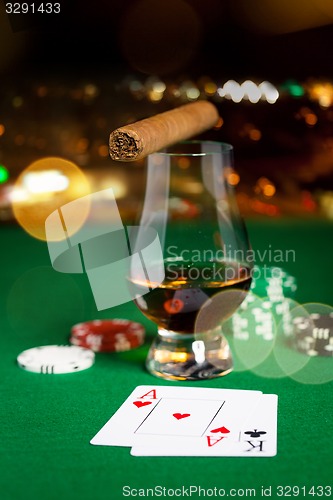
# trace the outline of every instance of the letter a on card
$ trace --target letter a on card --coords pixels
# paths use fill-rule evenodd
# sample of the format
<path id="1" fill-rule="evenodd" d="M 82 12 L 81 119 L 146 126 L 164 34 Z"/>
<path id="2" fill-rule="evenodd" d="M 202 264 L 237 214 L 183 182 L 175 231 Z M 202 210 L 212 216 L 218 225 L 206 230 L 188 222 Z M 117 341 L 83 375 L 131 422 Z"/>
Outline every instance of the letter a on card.
<path id="1" fill-rule="evenodd" d="M 146 398 L 153 399 L 157 399 L 156 392 L 156 390 L 154 389 L 150 391 L 142 396 L 138 397 L 138 399 L 142 399 Z M 149 396 L 150 395 L 152 396 Z"/>
<path id="2" fill-rule="evenodd" d="M 215 445 L 219 442 L 225 438 L 225 436 L 219 437 L 221 438 L 216 438 L 211 436 L 207 436 L 207 442 L 209 447 L 211 447 Z"/>

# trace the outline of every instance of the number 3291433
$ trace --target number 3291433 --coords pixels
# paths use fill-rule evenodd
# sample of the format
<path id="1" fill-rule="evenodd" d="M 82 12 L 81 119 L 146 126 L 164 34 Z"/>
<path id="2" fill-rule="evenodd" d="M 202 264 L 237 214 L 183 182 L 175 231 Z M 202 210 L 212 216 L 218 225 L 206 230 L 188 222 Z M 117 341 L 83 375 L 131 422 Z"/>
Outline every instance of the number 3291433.
<path id="1" fill-rule="evenodd" d="M 52 2 L 44 3 L 15 3 L 7 2 L 5 5 L 7 15 L 8 14 L 25 14 L 29 13 L 32 14 L 36 13 L 51 14 L 53 13 L 56 14 L 60 13 L 61 6 L 60 3 L 50 3 Z"/>

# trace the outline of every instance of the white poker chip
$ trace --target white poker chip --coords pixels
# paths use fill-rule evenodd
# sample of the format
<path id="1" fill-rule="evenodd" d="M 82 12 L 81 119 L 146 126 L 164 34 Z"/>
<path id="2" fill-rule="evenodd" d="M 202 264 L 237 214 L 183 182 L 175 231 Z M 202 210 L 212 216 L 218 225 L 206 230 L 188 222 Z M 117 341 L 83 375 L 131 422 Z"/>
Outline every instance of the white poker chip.
<path id="1" fill-rule="evenodd" d="M 36 347 L 23 351 L 17 358 L 17 362 L 20 367 L 25 370 L 37 373 L 50 374 L 61 374 L 77 372 L 90 368 L 94 364 L 95 356 L 94 352 L 89 349 L 76 346 L 56 345 L 50 345 L 46 346 Z"/>

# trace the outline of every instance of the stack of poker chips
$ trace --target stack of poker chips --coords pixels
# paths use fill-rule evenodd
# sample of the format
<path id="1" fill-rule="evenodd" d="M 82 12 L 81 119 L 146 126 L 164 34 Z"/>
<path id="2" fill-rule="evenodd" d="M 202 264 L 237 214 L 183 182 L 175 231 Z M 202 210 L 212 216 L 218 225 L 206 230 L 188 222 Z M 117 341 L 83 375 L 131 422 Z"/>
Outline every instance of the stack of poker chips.
<path id="1" fill-rule="evenodd" d="M 294 333 L 294 342 L 297 350 L 312 357 L 319 356 L 333 357 L 333 313 L 326 314 L 312 313 L 307 317 L 301 316 L 296 317 L 293 319 Z"/>
<path id="2" fill-rule="evenodd" d="M 316 312 L 308 313 L 306 308 L 298 307 L 294 300 L 297 289 L 297 279 L 281 268 L 277 267 L 263 267 L 255 266 L 253 273 L 253 278 L 250 292 L 234 315 L 229 320 L 234 339 L 238 341 L 251 341 L 254 335 L 264 341 L 273 342 L 276 335 L 283 335 L 285 344 L 308 356 L 333 356 L 333 313 L 323 314 Z"/>
<path id="3" fill-rule="evenodd" d="M 292 318 L 290 312 L 290 303 L 288 299 L 293 299 L 295 295 L 297 288 L 296 278 L 291 275 L 286 271 L 278 267 L 255 266 L 253 270 L 253 278 L 249 295 L 245 299 L 238 310 L 231 318 L 232 328 L 234 337 L 239 339 L 248 340 L 250 323 L 254 328 L 255 334 L 268 341 L 274 338 L 276 329 L 276 325 L 281 325 L 285 335 L 289 336 L 293 334 L 293 327 Z"/>
<path id="4" fill-rule="evenodd" d="M 17 358 L 18 366 L 24 370 L 37 373 L 48 374 L 65 374 L 72 373 L 88 369 L 94 364 L 95 358 L 95 354 L 90 350 L 82 347 L 62 345 L 49 345 L 31 348 L 20 353 Z"/>
<path id="5" fill-rule="evenodd" d="M 139 323 L 123 319 L 108 319 L 104 320 L 95 320 L 77 324 L 73 326 L 71 330 L 70 343 L 74 345 L 90 349 L 95 352 L 100 352 L 125 351 L 133 349 L 142 345 L 144 341 L 145 331 L 144 327 Z"/>

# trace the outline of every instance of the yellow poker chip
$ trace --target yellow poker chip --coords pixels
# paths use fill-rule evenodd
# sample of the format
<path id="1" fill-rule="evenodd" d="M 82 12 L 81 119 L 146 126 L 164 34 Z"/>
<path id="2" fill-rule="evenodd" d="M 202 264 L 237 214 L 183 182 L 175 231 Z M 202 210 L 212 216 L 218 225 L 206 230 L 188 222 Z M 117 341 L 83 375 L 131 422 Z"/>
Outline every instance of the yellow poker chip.
<path id="1" fill-rule="evenodd" d="M 47 374 L 62 374 L 78 372 L 89 368 L 94 364 L 95 356 L 94 352 L 88 349 L 76 346 L 56 345 L 49 345 L 47 346 L 36 347 L 23 351 L 17 358 L 17 362 L 20 368 L 31 372 Z"/>

